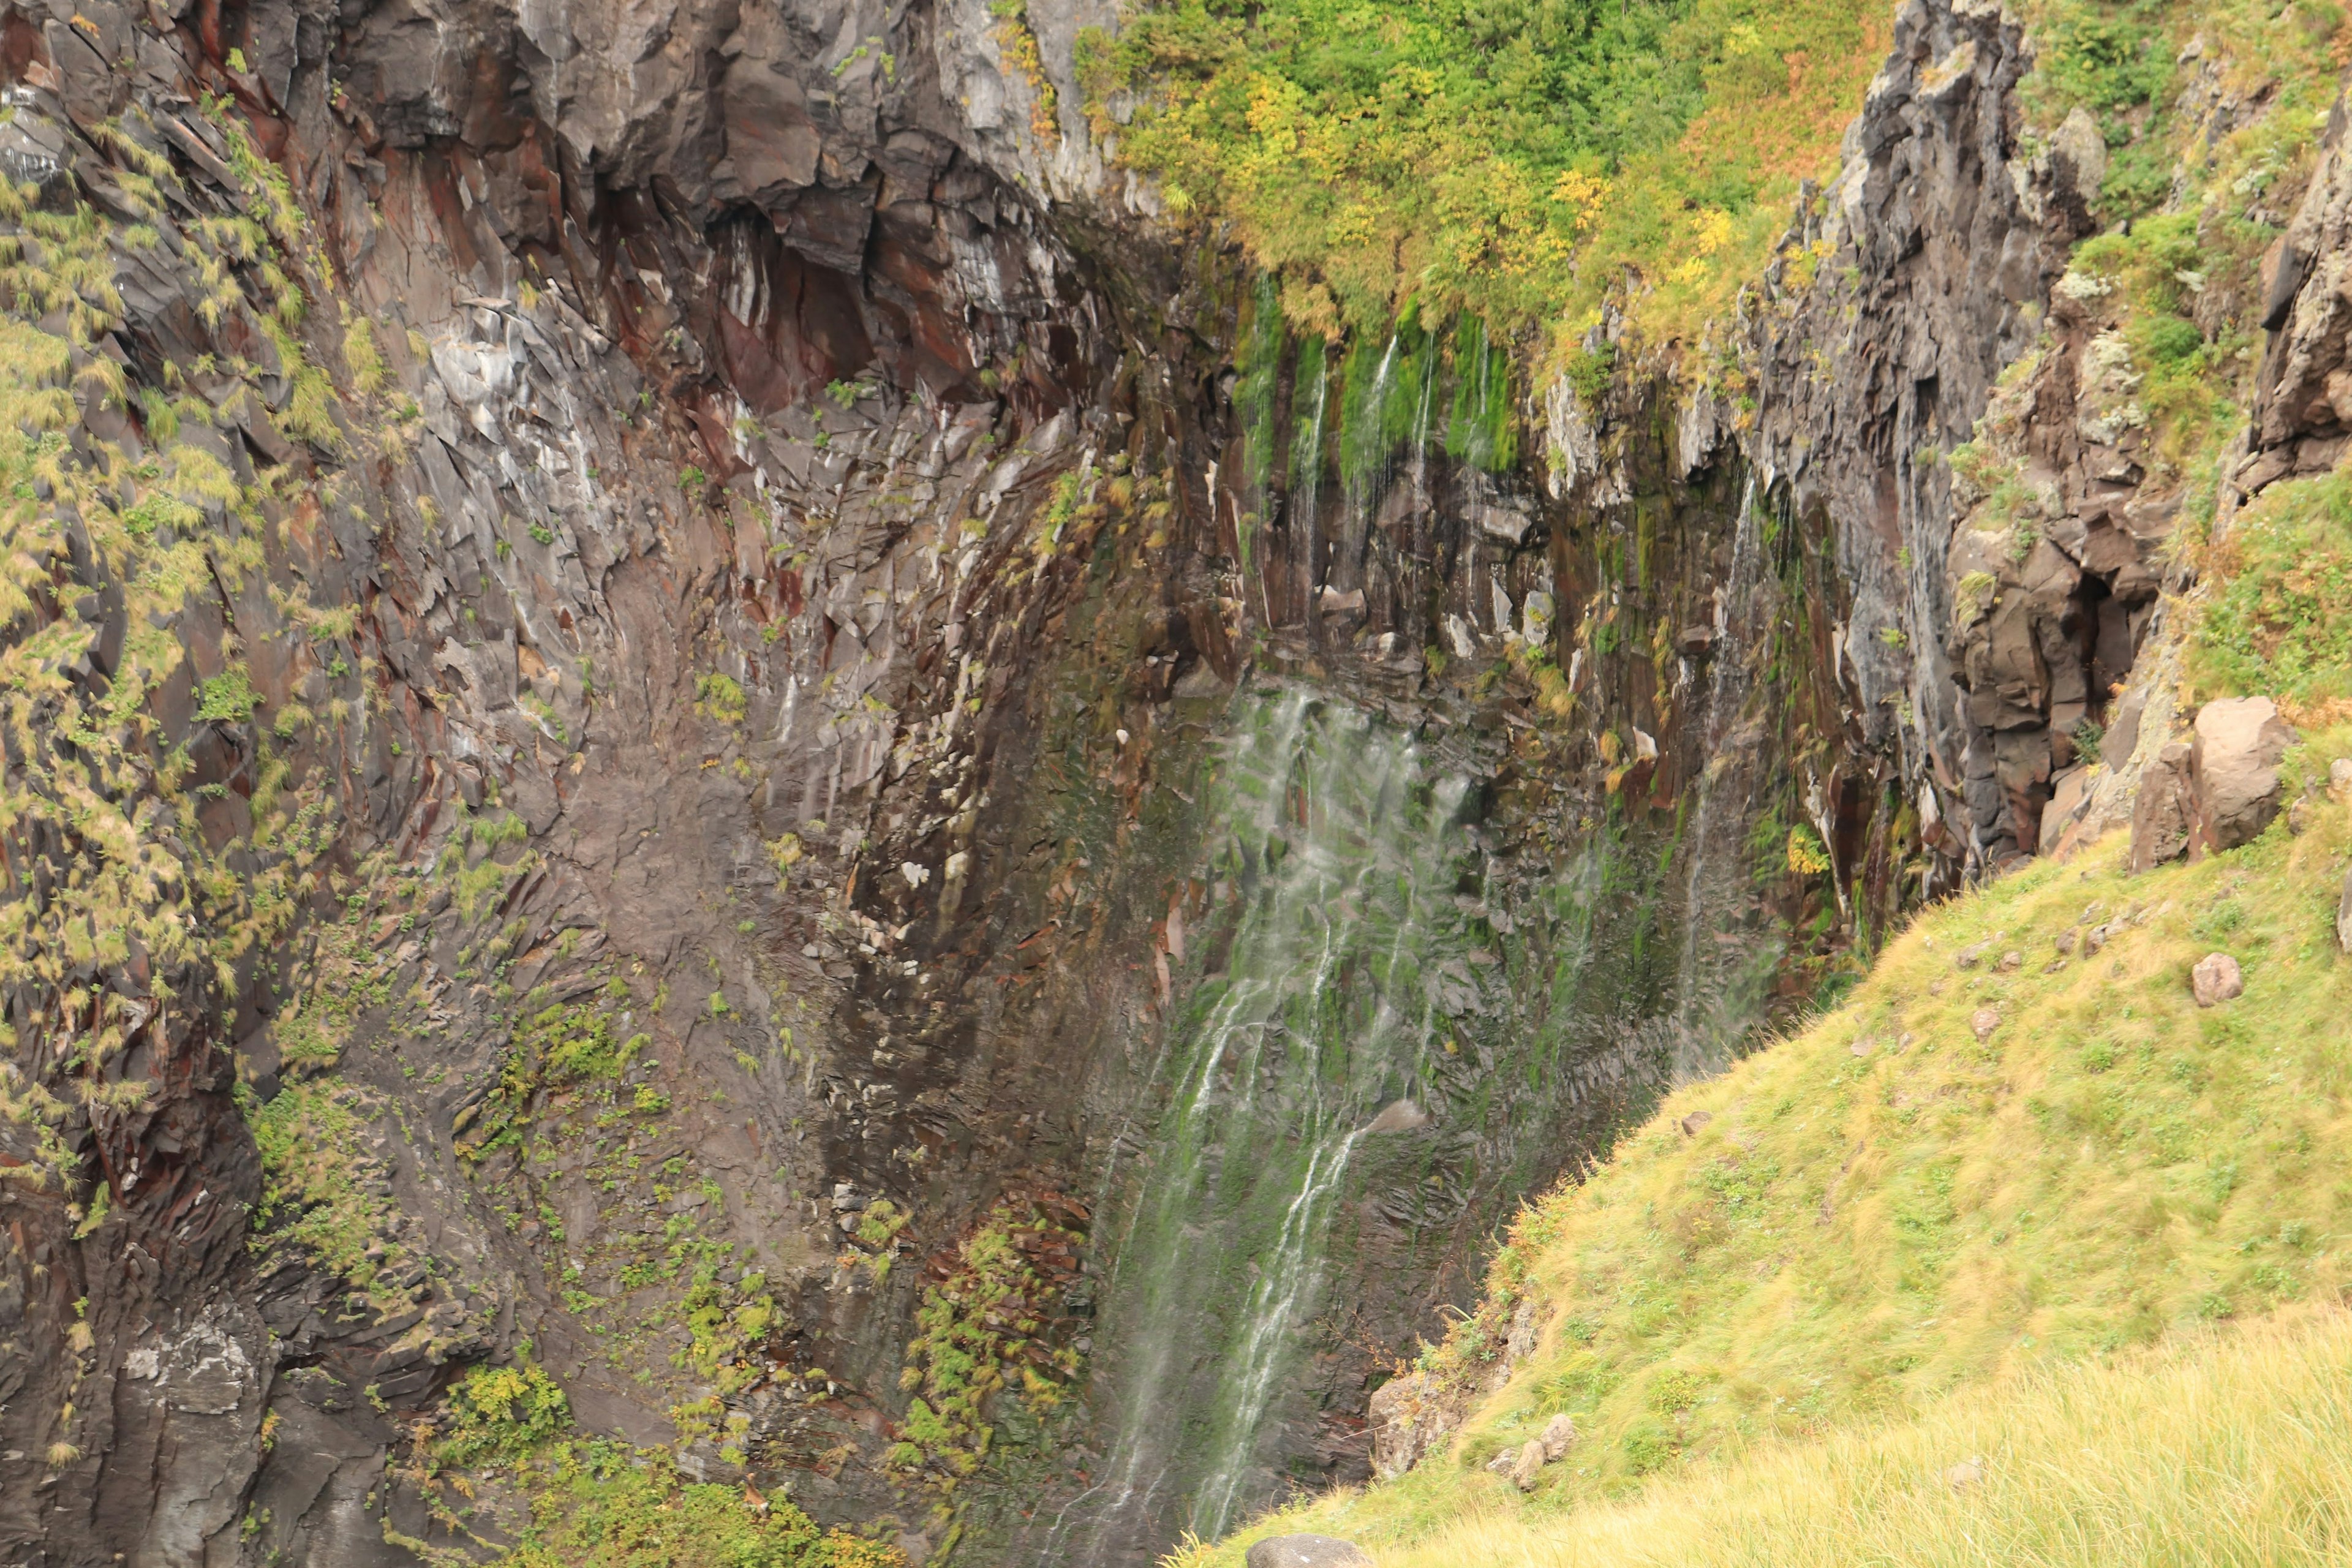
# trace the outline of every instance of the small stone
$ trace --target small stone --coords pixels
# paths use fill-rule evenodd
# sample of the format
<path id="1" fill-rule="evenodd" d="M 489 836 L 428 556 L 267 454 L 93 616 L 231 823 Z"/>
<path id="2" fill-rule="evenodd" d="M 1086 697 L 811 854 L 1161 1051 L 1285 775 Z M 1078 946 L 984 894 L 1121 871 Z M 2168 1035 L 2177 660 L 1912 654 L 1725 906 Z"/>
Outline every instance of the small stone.
<path id="1" fill-rule="evenodd" d="M 1516 1468 L 1518 1452 L 1517 1447 L 1507 1447 L 1501 1450 L 1485 1466 L 1488 1473 L 1509 1474 Z"/>
<path id="2" fill-rule="evenodd" d="M 1872 1041 L 1866 1037 L 1857 1037 L 1852 1044 L 1850 1047 L 1851 1054 L 1856 1058 L 1867 1058 L 1874 1048 Z"/>
<path id="3" fill-rule="evenodd" d="M 2210 1008 L 2243 994 L 2242 972 L 2235 958 L 2215 952 L 2199 962 L 2191 971 L 2192 991 L 2199 1006 Z"/>
<path id="4" fill-rule="evenodd" d="M 2103 924 L 2092 928 L 2084 933 L 2083 943 L 2083 953 L 2085 958 L 2095 955 L 2102 950 L 2109 936 L 2109 926 Z"/>
<path id="5" fill-rule="evenodd" d="M 1912 1032 L 1904 1032 L 1894 1048 L 1898 1053 L 1907 1050 L 1915 1042 L 1916 1037 Z"/>
<path id="6" fill-rule="evenodd" d="M 1705 1110 L 1696 1110 L 1682 1118 L 1679 1124 L 1685 1136 L 1694 1136 L 1713 1120 L 1712 1113 Z"/>
<path id="7" fill-rule="evenodd" d="M 1371 1559 L 1353 1543 L 1341 1539 L 1318 1534 L 1295 1534 L 1262 1540 L 1250 1547 L 1244 1558 L 1245 1568 L 1372 1568 Z"/>
<path id="8" fill-rule="evenodd" d="M 2053 959 L 2043 967 L 2042 973 L 2047 974 L 2053 974 L 2063 970 L 2067 964 L 2067 959 L 2063 956 Z"/>
<path id="9" fill-rule="evenodd" d="M 1999 971 L 2004 973 L 2012 973 L 2021 968 L 2024 961 L 2021 952 L 2013 950 L 2004 953 L 1997 965 Z"/>
<path id="10" fill-rule="evenodd" d="M 1510 1479 L 1518 1490 L 1525 1492 L 1534 1489 L 1548 1458 L 1545 1447 L 1540 1440 L 1531 1440 L 1521 1447 L 1510 1472 Z"/>
<path id="11" fill-rule="evenodd" d="M 1996 1008 L 1985 1007 L 1975 1010 L 1970 1018 L 1970 1026 L 1978 1040 L 1981 1042 L 1989 1039 L 2001 1023 L 2001 1016 Z"/>
<path id="12" fill-rule="evenodd" d="M 2054 943 L 2055 951 L 2062 955 L 2070 954 L 2074 949 L 2080 933 L 2076 928 L 2070 928 L 2056 938 Z"/>
<path id="13" fill-rule="evenodd" d="M 2288 808 L 2286 817 L 2288 830 L 2291 836 L 2301 837 L 2310 826 L 2313 809 L 2312 803 L 2308 796 L 2298 796 Z"/>
<path id="14" fill-rule="evenodd" d="M 1577 1438 L 1578 1433 L 1573 1418 L 1566 1413 L 1554 1414 L 1546 1426 L 1539 1437 L 1548 1460 L 1556 1461 L 1564 1457 Z"/>
<path id="15" fill-rule="evenodd" d="M 1992 939 L 1989 939 L 1963 949 L 1957 954 L 1955 962 L 1958 968 L 1968 969 L 1976 967 L 1981 961 L 1984 954 L 1992 945 Z"/>
<path id="16" fill-rule="evenodd" d="M 1980 1483 L 1986 1474 L 1986 1459 L 1979 1454 L 1948 1468 L 1944 1473 L 1944 1480 L 1953 1490 L 1961 1490 Z"/>
<path id="17" fill-rule="evenodd" d="M 2330 763 L 2328 778 L 2328 792 L 2331 797 L 2341 800 L 2352 795 L 2352 758 L 2337 758 Z"/>

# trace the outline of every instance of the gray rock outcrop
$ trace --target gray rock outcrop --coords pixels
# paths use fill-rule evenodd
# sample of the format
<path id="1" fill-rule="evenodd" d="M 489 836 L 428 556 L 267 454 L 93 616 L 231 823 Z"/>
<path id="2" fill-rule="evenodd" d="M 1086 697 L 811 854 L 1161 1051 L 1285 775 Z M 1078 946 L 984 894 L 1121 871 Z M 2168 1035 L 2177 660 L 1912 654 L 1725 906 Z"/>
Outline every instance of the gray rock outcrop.
<path id="1" fill-rule="evenodd" d="M 1317 1534 L 1294 1534 L 1265 1539 L 1252 1544 L 1245 1554 L 1246 1568 L 1371 1568 L 1371 1559 L 1352 1542 L 1338 1538 Z"/>
<path id="2" fill-rule="evenodd" d="M 2225 851 L 2252 841 L 2274 819 L 2284 804 L 2280 769 L 2287 749 L 2298 737 L 2268 698 L 2255 697 L 2209 701 L 2197 714 L 2189 764 L 2196 805 L 2191 837 L 2199 848 Z"/>

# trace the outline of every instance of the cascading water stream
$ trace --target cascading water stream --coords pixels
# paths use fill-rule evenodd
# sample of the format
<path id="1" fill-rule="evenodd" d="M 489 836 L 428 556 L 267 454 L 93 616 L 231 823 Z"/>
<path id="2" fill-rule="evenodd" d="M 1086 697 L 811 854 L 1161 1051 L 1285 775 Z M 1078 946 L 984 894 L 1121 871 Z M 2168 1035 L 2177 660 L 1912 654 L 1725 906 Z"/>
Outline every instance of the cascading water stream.
<path id="1" fill-rule="evenodd" d="M 1754 953 L 1742 950 L 1739 965 L 1727 964 L 1717 949 L 1727 908 L 1718 881 L 1736 890 L 1743 882 L 1735 867 L 1748 827 L 1750 750 L 1732 743 L 1751 685 L 1748 654 L 1763 577 L 1757 483 L 1751 475 L 1745 484 L 1735 530 L 1730 568 L 1717 598 L 1706 721 L 1705 765 L 1689 830 L 1682 952 L 1677 976 L 1673 1080 L 1685 1083 L 1720 1069 L 1730 1046 L 1753 1013 L 1748 998 L 1733 994 L 1731 969 L 1754 966 Z M 1738 797 L 1728 813 L 1723 809 L 1727 784 Z"/>
<path id="2" fill-rule="evenodd" d="M 1116 1436 L 1105 1477 L 1049 1541 L 1045 1561 L 1076 1564 L 1123 1560 L 1153 1519 L 1169 1519 L 1212 1538 L 1276 1491 L 1266 1438 L 1321 1302 L 1335 1214 L 1386 1106 L 1412 1094 L 1430 1100 L 1429 1060 L 1454 1038 L 1444 1005 L 1461 992 L 1440 968 L 1478 944 L 1453 892 L 1472 847 L 1458 821 L 1468 783 L 1434 776 L 1412 737 L 1321 693 L 1293 689 L 1242 702 L 1211 806 L 1225 840 L 1209 921 L 1227 921 L 1223 963 L 1208 963 L 1171 1028 L 1160 1075 L 1166 1109 L 1133 1187 L 1133 1220 L 1108 1285 L 1104 1329 Z"/>

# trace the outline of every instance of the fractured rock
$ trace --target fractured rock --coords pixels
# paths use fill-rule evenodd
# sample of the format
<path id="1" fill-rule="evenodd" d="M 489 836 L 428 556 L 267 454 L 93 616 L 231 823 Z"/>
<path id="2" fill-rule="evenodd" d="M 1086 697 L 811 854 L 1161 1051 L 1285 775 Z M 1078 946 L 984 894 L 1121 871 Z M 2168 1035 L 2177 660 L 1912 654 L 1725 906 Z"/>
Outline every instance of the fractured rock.
<path id="1" fill-rule="evenodd" d="M 2191 748 L 2183 742 L 2168 743 L 2144 770 L 2134 811 L 2128 867 L 2134 875 L 2177 858 L 2188 850 L 2196 799 L 2191 778 Z"/>

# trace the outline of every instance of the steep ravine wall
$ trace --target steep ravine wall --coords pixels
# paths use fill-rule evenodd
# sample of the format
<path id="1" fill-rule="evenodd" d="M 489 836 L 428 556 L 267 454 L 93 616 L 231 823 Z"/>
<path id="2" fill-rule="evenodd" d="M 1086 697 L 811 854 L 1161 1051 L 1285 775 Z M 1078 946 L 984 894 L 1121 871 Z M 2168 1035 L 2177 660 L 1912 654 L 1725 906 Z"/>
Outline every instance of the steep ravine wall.
<path id="1" fill-rule="evenodd" d="M 1195 999 L 1214 995 L 1251 925 L 1213 794 L 1246 715 L 1303 700 L 1368 716 L 1449 805 L 1430 874 L 1460 920 L 1417 1047 L 1328 1102 L 1349 1118 L 1409 1100 L 1328 1206 L 1257 1431 L 1223 1449 L 1237 1507 L 1366 1469 L 1365 1400 L 1390 1356 L 1471 1292 L 1483 1240 L 1517 1198 L 1842 971 L 1900 906 L 2002 853 L 1979 735 L 2065 728 L 2046 694 L 2029 722 L 1978 721 L 1949 696 L 1948 494 L 1909 454 L 1966 436 L 2071 237 L 2063 172 L 2007 174 L 2015 30 L 1975 11 L 1910 11 L 1840 186 L 1790 240 L 1840 258 L 1760 297 L 1754 414 L 1629 374 L 1592 409 L 1557 391 L 1493 416 L 1490 348 L 1448 321 L 1342 347 L 1284 331 L 1232 253 L 1167 237 L 1088 142 L 1067 59 L 1086 9 L 1028 7 L 1051 115 L 1000 19 L 976 8 L 121 7 L 12 13 L 6 168 L 40 187 L 13 317 L 79 374 L 17 519 L 58 518 L 12 623 L 11 890 L 37 915 L 11 934 L 5 1363 L 0 1375 L 0 1543 L 26 1562 L 391 1562 L 505 1538 L 523 1501 L 487 1476 L 467 1501 L 419 1461 L 452 1378 L 529 1350 L 585 1426 L 786 1493 L 818 1515 L 979 1561 L 1144 1561 L 1198 1513 L 1179 1480 L 1084 1538 L 1054 1528 L 1115 1472 L 1135 1392 L 1116 1290 Z M 1049 1404 L 1001 1396 L 986 1463 L 965 1435 L 907 1458 L 915 1312 L 967 1277 L 975 1228 L 1030 1247 Z M 84 893 L 120 853 L 77 789 L 102 797 L 165 874 L 122 895 L 169 965 L 71 938 L 123 912 Z M 104 776 L 58 720 L 136 699 Z"/>

